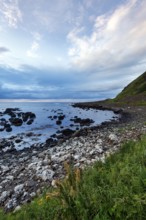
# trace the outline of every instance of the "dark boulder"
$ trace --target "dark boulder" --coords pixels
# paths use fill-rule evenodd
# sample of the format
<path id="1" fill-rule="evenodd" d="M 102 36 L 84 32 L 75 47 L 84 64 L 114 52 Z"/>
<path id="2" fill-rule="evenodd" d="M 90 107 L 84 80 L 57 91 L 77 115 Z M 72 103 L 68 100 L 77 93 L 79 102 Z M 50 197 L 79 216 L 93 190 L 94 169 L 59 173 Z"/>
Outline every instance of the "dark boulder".
<path id="1" fill-rule="evenodd" d="M 26 133 L 26 137 L 30 137 L 34 135 L 33 132 L 28 132 L 30 133 Z"/>
<path id="2" fill-rule="evenodd" d="M 52 147 L 56 145 L 57 143 L 57 141 L 52 138 L 48 138 L 46 141 L 46 145 L 50 147 Z"/>
<path id="3" fill-rule="evenodd" d="M 31 125 L 34 121 L 35 120 L 31 119 L 27 122 L 27 125 Z"/>
<path id="4" fill-rule="evenodd" d="M 82 119 L 78 117 L 75 116 L 72 120 L 71 118 L 70 121 L 74 121 L 74 123 L 77 123 L 81 125 L 79 126 L 91 126 L 89 125 L 95 122 L 93 120 L 88 118 L 86 119 Z"/>
<path id="5" fill-rule="evenodd" d="M 60 115 L 59 117 L 58 115 L 58 120 L 63 120 L 65 117 L 65 115 Z"/>
<path id="6" fill-rule="evenodd" d="M 19 143 L 22 142 L 22 139 L 17 139 L 16 138 L 15 143 Z"/>
<path id="7" fill-rule="evenodd" d="M 6 111 L 5 109 L 4 114 L 8 114 L 8 115 L 16 111 L 20 111 L 19 108 L 6 108 Z"/>
<path id="8" fill-rule="evenodd" d="M 1 126 L 5 126 L 6 122 L 6 119 L 2 118 L 0 120 L 0 124 Z"/>
<path id="9" fill-rule="evenodd" d="M 61 120 L 57 120 L 56 123 L 57 125 L 61 125 L 62 123 L 62 121 Z"/>
<path id="10" fill-rule="evenodd" d="M 62 129 L 62 134 L 65 136 L 71 136 L 74 132 L 74 131 L 68 128 L 63 130 Z"/>
<path id="11" fill-rule="evenodd" d="M 22 119 L 18 118 L 11 118 L 11 124 L 15 126 L 21 126 L 23 122 Z"/>
<path id="12" fill-rule="evenodd" d="M 12 131 L 12 127 L 7 127 L 6 130 L 6 132 L 11 132 Z"/>

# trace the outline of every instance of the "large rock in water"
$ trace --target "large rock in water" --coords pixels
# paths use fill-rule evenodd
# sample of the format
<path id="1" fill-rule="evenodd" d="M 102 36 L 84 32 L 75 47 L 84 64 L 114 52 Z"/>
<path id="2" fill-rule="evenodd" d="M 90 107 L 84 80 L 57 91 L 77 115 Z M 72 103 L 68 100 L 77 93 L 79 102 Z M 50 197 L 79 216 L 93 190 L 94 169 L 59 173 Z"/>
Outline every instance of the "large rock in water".
<path id="1" fill-rule="evenodd" d="M 95 122 L 91 119 L 90 118 L 82 119 L 76 116 L 72 119 L 70 120 L 75 122 L 73 123 L 78 123 L 82 126 L 91 126 L 89 125 Z"/>
<path id="2" fill-rule="evenodd" d="M 12 125 L 17 126 L 21 126 L 23 123 L 22 119 L 18 118 L 11 118 L 9 119 Z"/>

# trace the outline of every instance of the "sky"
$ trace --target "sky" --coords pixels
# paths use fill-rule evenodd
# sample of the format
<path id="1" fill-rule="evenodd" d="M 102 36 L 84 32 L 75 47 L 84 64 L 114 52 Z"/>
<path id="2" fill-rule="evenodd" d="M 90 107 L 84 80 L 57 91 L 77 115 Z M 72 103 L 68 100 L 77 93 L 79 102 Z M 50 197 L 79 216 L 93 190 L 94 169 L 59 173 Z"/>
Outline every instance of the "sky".
<path id="1" fill-rule="evenodd" d="M 0 99 L 98 99 L 113 98 L 129 83 L 134 79 L 146 71 L 146 0 L 48 0 L 0 0 Z"/>

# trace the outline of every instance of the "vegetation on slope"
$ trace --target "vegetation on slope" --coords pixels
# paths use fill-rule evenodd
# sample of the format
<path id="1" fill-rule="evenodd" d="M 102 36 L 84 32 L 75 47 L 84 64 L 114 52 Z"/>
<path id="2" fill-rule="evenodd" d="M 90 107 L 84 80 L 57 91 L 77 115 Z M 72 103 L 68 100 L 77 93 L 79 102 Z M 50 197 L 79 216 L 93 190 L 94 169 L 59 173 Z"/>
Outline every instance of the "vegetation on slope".
<path id="1" fill-rule="evenodd" d="M 82 172 L 78 169 L 73 169 L 66 164 L 65 164 L 67 175 L 65 179 L 57 182 L 57 189 L 45 193 L 41 198 L 37 198 L 29 205 L 27 205 L 17 212 L 6 216 L 1 210 L 0 215 L 0 220 L 31 220 L 35 219 L 42 220 L 52 220 L 56 219 L 69 220 L 92 220 L 90 219 L 99 220 L 122 219 L 145 220 L 146 218 L 146 137 L 144 137 L 137 142 L 129 142 L 123 145 L 120 151 L 116 154 L 112 155 L 106 159 L 105 163 L 98 162 L 92 167 L 88 168 Z"/>
<path id="2" fill-rule="evenodd" d="M 143 74 L 138 77 L 138 78 L 133 81 L 127 86 L 123 89 L 123 91 L 119 94 L 117 96 L 114 100 L 116 102 L 136 103 L 135 104 L 141 103 L 146 104 L 146 72 L 143 73 Z"/>

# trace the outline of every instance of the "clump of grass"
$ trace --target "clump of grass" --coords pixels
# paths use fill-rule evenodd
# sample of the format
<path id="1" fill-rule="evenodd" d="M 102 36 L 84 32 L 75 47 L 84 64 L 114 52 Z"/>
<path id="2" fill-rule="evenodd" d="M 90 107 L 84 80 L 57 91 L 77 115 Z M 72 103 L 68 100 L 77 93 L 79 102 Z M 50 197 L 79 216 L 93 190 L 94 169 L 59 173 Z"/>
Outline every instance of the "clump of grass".
<path id="1" fill-rule="evenodd" d="M 120 219 L 129 220 L 133 219 L 144 220 L 146 219 L 146 137 L 144 137 L 137 142 L 131 141 L 123 145 L 120 151 L 106 159 L 105 163 L 99 162 L 95 163 L 94 166 L 82 171 L 79 169 L 74 169 L 72 165 L 65 164 L 65 168 L 67 172 L 66 178 L 62 181 L 56 181 L 57 189 L 45 193 L 42 197 L 35 200 L 29 205 L 24 206 L 19 212 L 13 214 L 5 215 L 0 211 L 0 220 L 14 220 L 12 219 L 31 220 L 35 219 L 42 220 L 53 220 L 57 219 L 64 220 L 107 220 Z"/>

